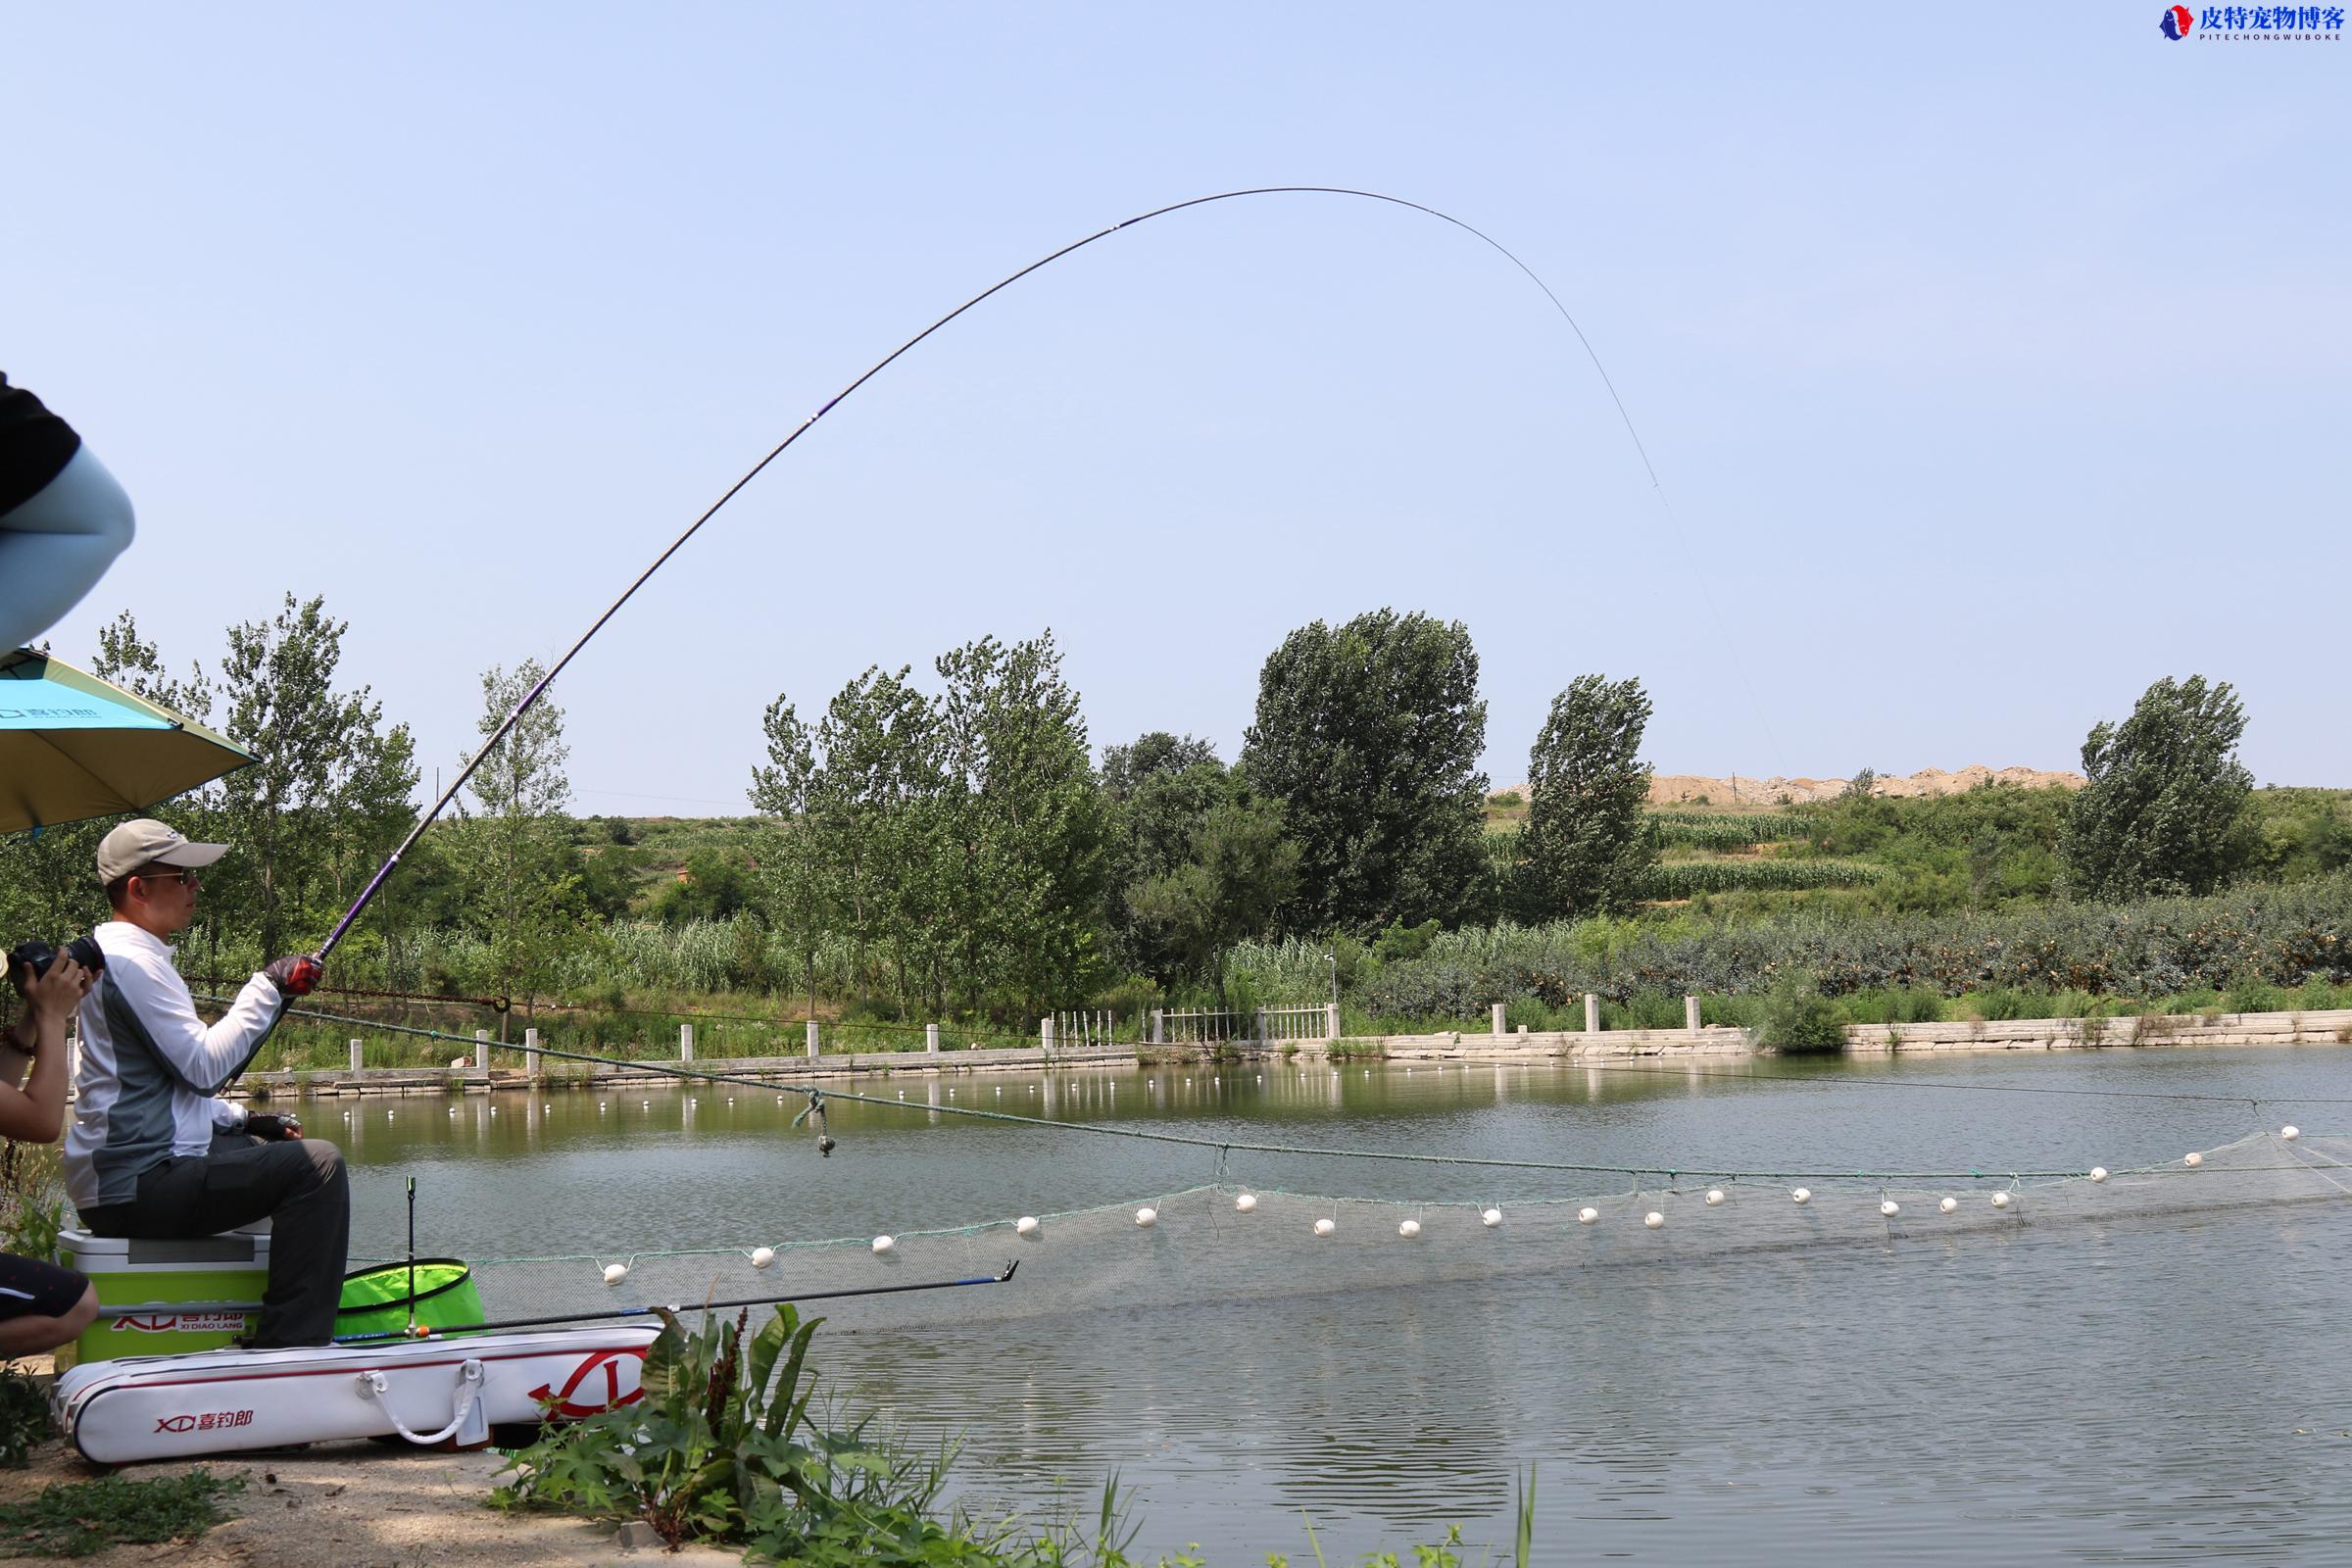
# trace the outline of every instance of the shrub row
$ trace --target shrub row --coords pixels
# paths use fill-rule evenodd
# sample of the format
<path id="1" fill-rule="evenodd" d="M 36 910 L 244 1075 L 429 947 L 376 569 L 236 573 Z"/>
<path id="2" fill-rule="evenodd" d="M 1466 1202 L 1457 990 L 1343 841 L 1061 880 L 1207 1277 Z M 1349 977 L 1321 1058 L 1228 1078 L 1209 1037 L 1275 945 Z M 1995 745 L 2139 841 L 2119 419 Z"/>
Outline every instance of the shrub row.
<path id="1" fill-rule="evenodd" d="M 1589 921 L 1523 927 L 1506 924 L 1441 934 L 1418 956 L 1382 964 L 1366 980 L 1358 1000 L 1373 1016 L 1475 1019 L 1493 1003 L 1529 999 L 1561 1007 L 1590 991 L 1620 1002 L 1642 993 L 1743 995 L 1764 992 L 1790 976 L 1809 977 L 1826 997 L 1887 989 L 1917 989 L 1947 997 L 1997 989 L 2153 998 L 2255 984 L 2278 987 L 2352 980 L 2352 875 L 2251 888 L 2201 899 L 2154 900 L 2120 906 L 2042 906 L 2008 913 L 1842 920 L 1796 912 L 1758 924 L 1716 928 L 1680 921 Z"/>
<path id="2" fill-rule="evenodd" d="M 1644 874 L 1640 897 L 1648 903 L 1691 898 L 1698 894 L 1751 891 L 1801 891 L 1870 885 L 1885 875 L 1879 866 L 1851 860 L 1764 858 L 1677 861 L 1654 865 Z"/>
<path id="3" fill-rule="evenodd" d="M 1793 814 L 1754 814 L 1694 812 L 1654 812 L 1647 820 L 1652 837 L 1661 848 L 1688 848 L 1719 852 L 1737 850 L 1768 842 L 1809 838 L 1816 825 L 1810 817 Z"/>

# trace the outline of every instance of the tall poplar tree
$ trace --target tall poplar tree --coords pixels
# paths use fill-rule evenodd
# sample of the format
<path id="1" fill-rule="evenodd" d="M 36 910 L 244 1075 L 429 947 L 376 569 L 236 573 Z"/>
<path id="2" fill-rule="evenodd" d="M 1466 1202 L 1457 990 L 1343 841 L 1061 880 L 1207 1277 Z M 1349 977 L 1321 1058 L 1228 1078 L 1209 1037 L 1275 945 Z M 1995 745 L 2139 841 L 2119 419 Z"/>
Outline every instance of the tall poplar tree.
<path id="1" fill-rule="evenodd" d="M 1479 917 L 1489 878 L 1482 833 L 1486 778 L 1476 765 L 1484 746 L 1487 709 L 1478 692 L 1478 659 L 1464 625 L 1383 608 L 1334 628 L 1319 620 L 1291 634 L 1262 666 L 1255 720 L 1247 732 L 1241 767 L 1251 786 L 1283 803 L 1285 827 L 1299 847 L 1297 893 L 1286 923 L 1294 931 L 1343 930 L 1367 935 L 1392 924 Z"/>
<path id="2" fill-rule="evenodd" d="M 2110 903 L 2145 896 L 2211 893 L 2245 866 L 2259 843 L 2248 813 L 2253 778 L 2235 754 L 2247 720 L 2232 686 L 2196 675 L 2179 683 L 2167 676 L 2150 685 L 2122 724 L 2097 723 L 2087 736 L 2081 755 L 2087 784 L 2072 801 L 2059 846 L 2068 892 L 2076 897 Z"/>
<path id="3" fill-rule="evenodd" d="M 1624 910 L 1638 899 L 1642 876 L 1656 859 L 1656 850 L 1642 819 L 1652 770 L 1638 756 L 1652 706 L 1636 678 L 1611 683 L 1597 674 L 1579 676 L 1556 697 L 1529 759 L 1529 812 L 1516 844 L 1515 901 L 1524 915 L 1535 920 Z"/>

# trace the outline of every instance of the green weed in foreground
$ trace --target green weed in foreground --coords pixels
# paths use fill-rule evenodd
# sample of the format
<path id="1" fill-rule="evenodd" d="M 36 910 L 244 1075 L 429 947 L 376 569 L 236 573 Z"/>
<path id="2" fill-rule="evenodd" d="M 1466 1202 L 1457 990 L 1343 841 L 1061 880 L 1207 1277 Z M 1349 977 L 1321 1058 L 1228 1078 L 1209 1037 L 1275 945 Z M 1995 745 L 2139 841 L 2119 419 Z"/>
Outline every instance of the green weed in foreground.
<path id="1" fill-rule="evenodd" d="M 0 1555 L 53 1559 L 88 1556 L 116 1544 L 154 1544 L 192 1541 L 222 1520 L 219 1500 L 244 1489 L 243 1476 L 219 1477 L 201 1469 L 179 1477 L 135 1481 L 113 1476 L 87 1482 L 52 1484 L 28 1501 L 0 1506 Z"/>
<path id="2" fill-rule="evenodd" d="M 54 1434 L 45 1389 L 28 1374 L 12 1363 L 0 1369 L 0 1466 L 19 1470 L 28 1464 L 31 1449 Z"/>
<path id="3" fill-rule="evenodd" d="M 671 1547 L 693 1541 L 741 1548 L 749 1560 L 831 1568 L 835 1565 L 966 1565 L 970 1568 L 1139 1568 L 1115 1475 L 1105 1483 L 1092 1520 L 1065 1519 L 1040 1529 L 1011 1520 L 983 1521 L 960 1509 L 941 1510 L 953 1449 L 919 1453 L 870 1417 L 844 1424 L 829 1412 L 810 1413 L 815 1378 L 807 1353 L 817 1325 L 787 1304 L 757 1335 L 747 1335 L 748 1310 L 730 1322 L 706 1313 L 700 1330 L 688 1334 L 671 1312 L 645 1361 L 641 1401 L 545 1432 L 509 1462 L 514 1479 L 490 1498 L 496 1507 L 538 1507 L 649 1523 Z M 1456 1530 L 1438 1545 L 1414 1548 L 1414 1560 L 1431 1568 L 1458 1568 Z M 1532 1473 L 1522 1493 L 1515 1562 L 1526 1564 L 1532 1528 Z M 1196 1550 L 1157 1559 L 1161 1568 L 1200 1568 Z"/>

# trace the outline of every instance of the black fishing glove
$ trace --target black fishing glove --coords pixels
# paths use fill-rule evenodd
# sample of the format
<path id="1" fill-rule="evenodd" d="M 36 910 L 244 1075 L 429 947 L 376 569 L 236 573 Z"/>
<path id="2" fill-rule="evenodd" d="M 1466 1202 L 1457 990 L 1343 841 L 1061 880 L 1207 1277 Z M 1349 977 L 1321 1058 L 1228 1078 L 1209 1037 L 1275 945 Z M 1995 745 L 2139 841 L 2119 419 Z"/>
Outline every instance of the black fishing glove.
<path id="1" fill-rule="evenodd" d="M 292 1116 L 273 1113 L 255 1113 L 247 1115 L 244 1130 L 247 1135 L 270 1142 L 301 1138 L 302 1134 L 299 1120 Z"/>
<path id="2" fill-rule="evenodd" d="M 318 958 L 306 956 L 291 956 L 274 960 L 262 971 L 286 998 L 307 997 L 316 988 L 322 976 L 322 966 Z"/>

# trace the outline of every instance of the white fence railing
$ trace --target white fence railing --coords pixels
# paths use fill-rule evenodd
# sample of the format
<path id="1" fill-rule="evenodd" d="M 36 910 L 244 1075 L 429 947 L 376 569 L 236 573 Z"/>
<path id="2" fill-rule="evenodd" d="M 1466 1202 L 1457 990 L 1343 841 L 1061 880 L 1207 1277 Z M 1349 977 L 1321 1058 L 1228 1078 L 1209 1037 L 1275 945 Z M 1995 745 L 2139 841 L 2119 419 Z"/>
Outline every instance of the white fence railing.
<path id="1" fill-rule="evenodd" d="M 1058 1011 L 1051 1015 L 1053 1029 L 1050 1038 L 1054 1044 L 1062 1048 L 1106 1045 L 1114 1043 L 1116 1016 L 1106 1008 L 1073 1011 Z"/>
<path id="2" fill-rule="evenodd" d="M 1245 1041 L 1258 1043 L 1330 1040 L 1337 1037 L 1336 1007 L 1324 1004 L 1258 1008 L 1252 1013 L 1234 1009 L 1155 1009 L 1152 1018 L 1151 1044 L 1214 1044 Z"/>

